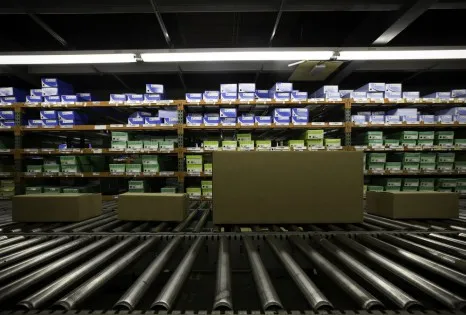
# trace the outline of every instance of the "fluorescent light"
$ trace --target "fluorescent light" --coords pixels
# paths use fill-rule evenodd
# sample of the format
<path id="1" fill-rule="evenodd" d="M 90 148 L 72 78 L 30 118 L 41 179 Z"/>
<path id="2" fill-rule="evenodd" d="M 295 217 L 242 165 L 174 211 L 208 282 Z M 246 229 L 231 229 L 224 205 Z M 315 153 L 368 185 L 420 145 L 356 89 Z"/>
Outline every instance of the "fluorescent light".
<path id="1" fill-rule="evenodd" d="M 0 55 L 0 65 L 17 65 L 52 64 L 91 64 L 114 63 L 127 63 L 136 62 L 135 54 L 129 53 L 116 53 L 114 54 L 67 54 L 45 55 Z"/>
<path id="2" fill-rule="evenodd" d="M 340 60 L 425 60 L 448 59 L 466 59 L 466 50 L 391 50 L 367 50 L 365 51 L 340 51 L 337 59 Z"/>
<path id="3" fill-rule="evenodd" d="M 305 60 L 302 60 L 288 64 L 288 67 L 292 67 L 303 63 L 305 62 Z"/>
<path id="4" fill-rule="evenodd" d="M 329 60 L 333 55 L 333 51 L 314 51 L 298 50 L 288 51 L 282 50 L 284 51 L 235 51 L 221 52 L 217 51 L 207 52 L 184 52 L 162 53 L 145 53 L 141 54 L 141 59 L 145 62 L 197 62 L 220 61 L 278 61 L 301 60 Z"/>

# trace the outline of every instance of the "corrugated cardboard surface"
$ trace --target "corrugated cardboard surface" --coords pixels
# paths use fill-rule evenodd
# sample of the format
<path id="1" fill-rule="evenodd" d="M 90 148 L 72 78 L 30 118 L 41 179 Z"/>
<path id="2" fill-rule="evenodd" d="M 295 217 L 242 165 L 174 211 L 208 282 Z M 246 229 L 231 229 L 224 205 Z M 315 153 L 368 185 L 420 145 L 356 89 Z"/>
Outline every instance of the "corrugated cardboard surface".
<path id="1" fill-rule="evenodd" d="M 118 208 L 117 212 L 119 220 L 136 221 L 174 221 L 179 222 L 185 220 L 189 204 L 189 200 L 186 194 L 172 193 L 124 193 L 118 197 Z"/>
<path id="2" fill-rule="evenodd" d="M 459 196 L 457 193 L 420 191 L 421 192 L 367 192 L 366 197 L 366 212 L 386 217 L 397 219 L 426 219 L 457 218 L 459 215 Z"/>
<path id="3" fill-rule="evenodd" d="M 362 222 L 363 216 L 363 154 L 359 152 L 213 152 L 213 219 L 215 224 L 245 224 L 252 223 L 275 224 L 298 223 L 353 223 Z"/>
<path id="4" fill-rule="evenodd" d="M 12 213 L 13 221 L 22 222 L 75 222 L 85 220 L 102 214 L 102 198 L 101 194 L 68 194 L 58 193 L 54 194 L 19 195 L 13 197 L 13 208 Z"/>

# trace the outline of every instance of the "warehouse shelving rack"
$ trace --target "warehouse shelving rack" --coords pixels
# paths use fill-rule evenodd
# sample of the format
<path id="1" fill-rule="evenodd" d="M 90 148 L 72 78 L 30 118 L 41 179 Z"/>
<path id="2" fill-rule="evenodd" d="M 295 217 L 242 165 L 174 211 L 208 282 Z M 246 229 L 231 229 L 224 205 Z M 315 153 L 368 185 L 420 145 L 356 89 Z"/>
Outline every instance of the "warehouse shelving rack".
<path id="1" fill-rule="evenodd" d="M 0 151 L 0 154 L 13 155 L 16 173 L 0 173 L 0 177 L 14 177 L 16 184 L 16 193 L 22 193 L 24 178 L 80 177 L 85 178 L 126 177 L 174 177 L 178 178 L 180 191 L 184 188 L 184 179 L 188 177 L 209 177 L 213 175 L 204 173 L 194 174 L 185 173 L 185 154 L 211 153 L 198 148 L 194 149 L 184 146 L 186 132 L 208 130 L 235 130 L 239 131 L 280 129 L 284 130 L 317 129 L 340 130 L 344 132 L 342 149 L 351 151 L 384 152 L 415 151 L 431 152 L 466 151 L 466 147 L 372 147 L 352 145 L 351 140 L 353 130 L 388 129 L 466 129 L 466 124 L 455 123 L 415 124 L 400 123 L 395 125 L 375 124 L 368 123 L 363 125 L 351 123 L 351 110 L 356 107 L 361 108 L 373 106 L 385 109 L 407 106 L 432 108 L 450 106 L 460 106 L 466 103 L 463 99 L 439 100 L 405 100 L 401 102 L 395 102 L 387 99 L 378 101 L 345 99 L 334 101 L 318 100 L 298 101 L 288 101 L 284 102 L 276 101 L 229 101 L 189 103 L 184 100 L 162 101 L 155 103 L 136 103 L 132 104 L 103 102 L 84 102 L 68 104 L 50 104 L 40 103 L 36 104 L 18 103 L 8 106 L 1 106 L 1 109 L 14 109 L 16 126 L 8 128 L 0 128 L 0 132 L 14 134 L 14 148 Z M 65 155 L 69 154 L 78 155 L 108 155 L 121 153 L 130 154 L 169 154 L 177 156 L 177 170 L 155 174 L 128 174 L 111 174 L 107 172 L 94 172 L 70 174 L 26 174 L 22 172 L 23 166 L 22 160 L 25 156 L 36 155 Z M 284 107 L 313 106 L 342 106 L 344 113 L 344 121 L 336 122 L 311 122 L 305 125 L 300 125 L 242 126 L 238 124 L 234 126 L 189 126 L 185 124 L 185 108 L 212 108 L 246 106 Z M 62 150 L 43 148 L 23 148 L 23 137 L 29 133 L 38 131 L 45 132 L 78 131 L 176 131 L 178 142 L 178 149 L 167 151 L 142 150 L 98 148 L 93 149 L 83 148 Z M 21 125 L 24 111 L 30 108 L 61 109 L 76 109 L 93 107 L 108 108 L 143 108 L 152 109 L 174 107 L 177 111 L 179 124 L 167 126 L 130 126 L 123 124 L 83 125 L 50 127 L 30 127 Z M 420 172 L 385 172 L 381 173 L 375 172 L 366 172 L 366 175 L 400 175 L 404 176 L 425 175 L 462 175 L 464 172 L 431 172 L 424 174 Z"/>

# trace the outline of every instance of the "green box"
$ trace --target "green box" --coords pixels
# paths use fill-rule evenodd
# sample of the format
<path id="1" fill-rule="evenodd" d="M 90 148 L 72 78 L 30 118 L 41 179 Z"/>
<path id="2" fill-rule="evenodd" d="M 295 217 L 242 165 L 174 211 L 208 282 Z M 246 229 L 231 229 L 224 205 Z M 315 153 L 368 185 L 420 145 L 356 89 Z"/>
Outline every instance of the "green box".
<path id="1" fill-rule="evenodd" d="M 421 163 L 404 162 L 402 164 L 402 169 L 405 170 L 413 171 L 415 170 L 419 170 L 420 164 Z"/>
<path id="2" fill-rule="evenodd" d="M 154 150 L 158 150 L 159 148 L 159 141 L 148 140 L 144 140 L 143 143 L 144 150 L 145 149 Z"/>
<path id="3" fill-rule="evenodd" d="M 59 173 L 60 171 L 60 165 L 59 165 L 47 164 L 49 165 L 44 165 L 43 168 L 44 173 Z"/>
<path id="4" fill-rule="evenodd" d="M 305 143 L 307 147 L 319 146 L 323 146 L 324 144 L 324 139 L 312 139 L 308 140 L 305 140 Z"/>
<path id="5" fill-rule="evenodd" d="M 110 173 L 124 173 L 126 169 L 126 164 L 109 164 L 109 169 Z"/>
<path id="6" fill-rule="evenodd" d="M 400 141 L 397 139 L 385 139 L 384 142 L 385 145 L 392 146 L 398 146 L 400 145 Z"/>
<path id="7" fill-rule="evenodd" d="M 188 164 L 187 167 L 187 172 L 190 173 L 201 173 L 203 170 L 203 165 L 201 164 Z"/>
<path id="8" fill-rule="evenodd" d="M 436 169 L 436 163 L 420 163 L 420 170 L 427 171 L 435 171 Z"/>
<path id="9" fill-rule="evenodd" d="M 166 186 L 167 187 L 162 187 L 161 189 L 161 193 L 175 193 L 177 192 L 177 188 L 176 187 Z"/>
<path id="10" fill-rule="evenodd" d="M 126 149 L 127 147 L 127 142 L 125 141 L 112 141 L 111 144 L 111 148 L 116 149 Z"/>
<path id="11" fill-rule="evenodd" d="M 404 154 L 403 152 L 403 157 L 402 162 L 409 163 L 420 163 L 421 159 L 421 153 L 413 152 L 405 152 Z"/>
<path id="12" fill-rule="evenodd" d="M 420 163 L 435 163 L 436 161 L 437 155 L 434 153 L 421 153 L 420 156 Z"/>
<path id="13" fill-rule="evenodd" d="M 210 180 L 204 180 L 202 181 L 201 182 L 201 188 L 204 189 L 212 189 L 212 181 Z"/>
<path id="14" fill-rule="evenodd" d="M 441 162 L 437 163 L 437 170 L 442 171 L 453 171 L 454 167 L 454 163 L 446 163 Z"/>
<path id="15" fill-rule="evenodd" d="M 56 157 L 44 157 L 43 160 L 43 165 L 55 165 L 59 164 Z"/>
<path id="16" fill-rule="evenodd" d="M 188 193 L 189 198 L 198 199 L 201 197 L 202 193 L 201 187 L 187 187 L 186 190 L 187 195 Z"/>
<path id="17" fill-rule="evenodd" d="M 419 140 L 417 141 L 417 145 L 424 146 L 433 146 L 434 144 L 434 140 L 426 139 L 422 139 L 424 140 Z"/>
<path id="18" fill-rule="evenodd" d="M 406 139 L 402 139 L 401 141 L 400 139 L 400 144 L 404 146 L 416 146 L 418 144 L 418 140 Z"/>
<path id="19" fill-rule="evenodd" d="M 160 166 L 157 164 L 143 164 L 143 172 L 146 173 L 156 173 L 160 172 Z"/>
<path id="20" fill-rule="evenodd" d="M 418 187 L 403 186 L 402 189 L 402 191 L 410 191 L 408 192 L 418 191 Z"/>
<path id="21" fill-rule="evenodd" d="M 84 187 L 65 187 L 67 188 L 63 188 L 63 193 L 75 193 L 73 194 L 79 193 L 83 193 L 87 192 L 87 189 Z"/>
<path id="22" fill-rule="evenodd" d="M 436 144 L 434 145 L 445 146 L 453 146 L 454 142 L 454 140 L 452 139 L 436 139 L 434 143 Z"/>
<path id="23" fill-rule="evenodd" d="M 272 146 L 272 141 L 270 140 L 256 140 L 256 146 L 257 148 L 266 149 L 270 149 Z"/>
<path id="24" fill-rule="evenodd" d="M 219 141 L 205 140 L 207 141 L 203 141 L 203 148 L 206 150 L 214 150 L 214 151 L 219 149 Z"/>
<path id="25" fill-rule="evenodd" d="M 435 132 L 433 131 L 422 131 L 418 132 L 418 140 L 432 140 L 432 142 L 435 138 Z"/>
<path id="26" fill-rule="evenodd" d="M 386 153 L 369 153 L 366 159 L 367 163 L 385 163 L 386 161 Z"/>
<path id="27" fill-rule="evenodd" d="M 424 187 L 420 186 L 419 188 L 418 186 L 418 191 L 435 191 L 434 187 Z"/>
<path id="28" fill-rule="evenodd" d="M 374 146 L 382 146 L 384 144 L 384 140 L 380 139 L 365 139 L 364 143 L 365 145 Z"/>
<path id="29" fill-rule="evenodd" d="M 237 146 L 237 141 L 231 140 L 226 140 L 222 141 L 222 148 L 226 150 L 236 150 Z"/>
<path id="30" fill-rule="evenodd" d="M 212 198 L 212 189 L 204 189 L 203 187 L 202 192 L 202 196 L 208 198 Z"/>
<path id="31" fill-rule="evenodd" d="M 404 178 L 403 181 L 403 187 L 418 187 L 420 182 L 419 179 L 420 178 Z"/>
<path id="32" fill-rule="evenodd" d="M 454 144 L 457 145 L 462 146 L 466 146 L 466 139 L 454 139 Z"/>
<path id="33" fill-rule="evenodd" d="M 203 163 L 203 156 L 201 155 L 187 155 L 186 158 L 186 163 L 187 165 L 192 164 L 196 164 L 198 165 Z"/>
<path id="34" fill-rule="evenodd" d="M 170 150 L 174 150 L 175 148 L 175 144 L 176 142 L 170 140 L 166 140 L 164 141 L 160 141 L 159 144 L 159 149 L 162 150 L 166 150 L 166 151 Z"/>
<path id="35" fill-rule="evenodd" d="M 143 149 L 143 141 L 141 140 L 137 140 L 133 141 L 128 141 L 127 144 L 127 148 L 130 149 Z"/>
<path id="36" fill-rule="evenodd" d="M 43 192 L 45 194 L 54 194 L 61 193 L 62 191 L 61 187 L 46 187 L 48 186 L 44 187 Z"/>
<path id="37" fill-rule="evenodd" d="M 400 140 L 418 140 L 419 136 L 419 132 L 417 131 L 403 131 L 399 133 L 399 136 Z"/>
<path id="38" fill-rule="evenodd" d="M 28 173 L 39 173 L 43 172 L 43 165 L 27 165 L 26 168 Z"/>
<path id="39" fill-rule="evenodd" d="M 77 165 L 62 165 L 61 168 L 62 173 L 76 173 L 81 172 L 81 168 Z"/>
<path id="40" fill-rule="evenodd" d="M 441 192 L 453 192 L 454 189 L 452 188 L 437 188 L 436 191 Z"/>
<path id="41" fill-rule="evenodd" d="M 212 174 L 212 165 L 211 163 L 207 163 L 205 164 L 204 165 L 204 173 L 208 174 Z"/>
<path id="42" fill-rule="evenodd" d="M 457 192 L 461 194 L 466 194 L 466 186 L 458 186 L 455 188 L 455 192 Z"/>
<path id="43" fill-rule="evenodd" d="M 141 173 L 142 171 L 142 164 L 126 164 L 126 173 Z"/>
<path id="44" fill-rule="evenodd" d="M 0 180 L 0 187 L 15 187 L 15 183 L 14 180 Z"/>
<path id="45" fill-rule="evenodd" d="M 311 130 L 307 130 L 302 134 L 301 139 L 307 140 L 324 139 L 324 130 L 322 129 L 315 129 Z"/>
<path id="46" fill-rule="evenodd" d="M 447 152 L 443 153 L 437 153 L 437 162 L 440 163 L 454 163 L 455 161 L 455 153 L 453 152 Z"/>
<path id="47" fill-rule="evenodd" d="M 401 162 L 386 162 L 385 165 L 385 169 L 387 170 L 396 171 L 400 171 L 402 166 Z"/>
<path id="48" fill-rule="evenodd" d="M 457 186 L 466 187 L 466 178 L 458 178 L 456 179 L 457 183 Z"/>
<path id="49" fill-rule="evenodd" d="M 159 157 L 156 155 L 142 155 L 141 157 L 143 166 L 144 165 L 159 165 Z"/>
<path id="50" fill-rule="evenodd" d="M 239 141 L 251 141 L 252 139 L 252 134 L 250 133 L 246 133 L 244 134 L 237 134 L 236 136 L 236 140 Z"/>
<path id="51" fill-rule="evenodd" d="M 112 141 L 123 141 L 125 142 L 129 140 L 129 136 L 127 132 L 122 132 L 112 131 L 111 133 Z"/>
<path id="52" fill-rule="evenodd" d="M 373 171 L 380 171 L 385 169 L 385 163 L 368 163 L 367 165 L 367 169 Z"/>
<path id="53" fill-rule="evenodd" d="M 131 192 L 145 192 L 146 184 L 144 180 L 131 180 L 129 181 L 128 182 L 128 191 Z"/>
<path id="54" fill-rule="evenodd" d="M 364 136 L 366 140 L 383 140 L 383 132 L 381 131 L 367 131 Z"/>
<path id="55" fill-rule="evenodd" d="M 384 191 L 384 187 L 382 186 L 372 185 L 368 185 L 367 187 L 367 191 L 376 191 L 380 192 Z"/>
<path id="56" fill-rule="evenodd" d="M 30 194 L 39 194 L 43 193 L 43 187 L 41 186 L 29 186 L 25 188 L 25 192 L 27 195 Z"/>
<path id="57" fill-rule="evenodd" d="M 384 191 L 401 191 L 401 186 L 384 186 Z"/>
<path id="58" fill-rule="evenodd" d="M 466 161 L 456 161 L 454 164 L 454 166 L 455 170 L 466 171 Z"/>
<path id="59" fill-rule="evenodd" d="M 339 147 L 341 146 L 341 139 L 326 139 L 328 138 L 324 139 L 325 146 L 336 147 L 334 146 Z"/>
<path id="60" fill-rule="evenodd" d="M 428 187 L 432 189 L 430 190 L 433 190 L 435 186 L 435 179 L 431 178 L 420 178 L 419 181 L 419 187 Z"/>
<path id="61" fill-rule="evenodd" d="M 437 179 L 437 187 L 444 188 L 455 188 L 457 185 L 457 180 L 453 178 L 441 178 Z"/>
<path id="62" fill-rule="evenodd" d="M 79 163 L 78 160 L 77 156 L 69 155 L 71 156 L 60 156 L 60 164 L 63 165 L 75 165 Z"/>
<path id="63" fill-rule="evenodd" d="M 242 141 L 238 141 L 239 147 L 240 148 L 250 150 L 254 150 L 255 146 L 255 144 L 254 140 L 240 140 Z M 304 145 L 304 140 L 303 142 L 303 147 Z"/>
<path id="64" fill-rule="evenodd" d="M 453 131 L 436 131 L 435 134 L 435 139 L 440 140 L 454 140 L 454 136 L 455 132 Z"/>

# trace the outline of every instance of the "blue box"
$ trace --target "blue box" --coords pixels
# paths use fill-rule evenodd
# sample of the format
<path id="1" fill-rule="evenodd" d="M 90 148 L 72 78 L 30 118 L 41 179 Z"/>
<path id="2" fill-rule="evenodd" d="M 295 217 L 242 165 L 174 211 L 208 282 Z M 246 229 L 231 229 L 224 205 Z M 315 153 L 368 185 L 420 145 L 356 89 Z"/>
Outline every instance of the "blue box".
<path id="1" fill-rule="evenodd" d="M 303 125 L 308 123 L 309 121 L 307 116 L 292 116 L 291 119 L 291 123 L 294 125 Z"/>
<path id="2" fill-rule="evenodd" d="M 255 83 L 239 83 L 238 86 L 238 91 L 239 93 L 244 92 L 250 92 L 254 93 L 256 89 Z"/>
<path id="3" fill-rule="evenodd" d="M 294 117 L 309 117 L 309 109 L 307 108 L 292 108 L 291 112 L 291 116 Z"/>
<path id="4" fill-rule="evenodd" d="M 272 121 L 272 117 L 270 116 L 255 116 L 255 123 L 259 125 L 271 125 Z"/>
<path id="5" fill-rule="evenodd" d="M 454 98 L 465 98 L 466 96 L 466 89 L 455 89 L 457 90 L 452 90 L 451 93 L 451 97 Z"/>
<path id="6" fill-rule="evenodd" d="M 453 116 L 451 115 L 435 115 L 435 121 L 438 122 L 453 122 Z"/>
<path id="7" fill-rule="evenodd" d="M 47 88 L 42 88 L 42 96 L 47 96 L 62 95 L 66 95 L 73 94 L 73 89 L 71 88 L 64 88 L 51 87 Z"/>
<path id="8" fill-rule="evenodd" d="M 43 125 L 44 126 L 58 126 L 59 124 L 58 120 L 56 119 L 42 119 Z"/>
<path id="9" fill-rule="evenodd" d="M 110 94 L 110 98 L 109 101 L 112 102 L 118 103 L 119 102 L 126 102 L 127 100 L 127 95 L 123 94 Z"/>
<path id="10" fill-rule="evenodd" d="M 267 90 L 256 90 L 255 93 L 255 98 L 258 99 L 269 99 L 269 91 Z"/>
<path id="11" fill-rule="evenodd" d="M 75 95 L 61 95 L 61 102 L 64 103 L 74 103 L 78 101 L 78 97 Z"/>
<path id="12" fill-rule="evenodd" d="M 386 88 L 385 87 L 385 83 L 367 83 L 367 84 L 355 90 L 355 91 L 362 92 L 385 92 Z"/>
<path id="13" fill-rule="evenodd" d="M 366 123 L 367 121 L 367 116 L 363 115 L 352 115 L 351 118 L 352 122 L 357 124 Z"/>
<path id="14" fill-rule="evenodd" d="M 178 118 L 176 117 L 170 117 L 168 118 L 163 118 L 163 124 L 170 125 L 178 124 Z"/>
<path id="15" fill-rule="evenodd" d="M 78 102 L 89 102 L 93 101 L 91 93 L 76 93 L 77 98 Z"/>
<path id="16" fill-rule="evenodd" d="M 220 98 L 223 100 L 235 100 L 237 99 L 237 95 L 238 85 L 236 84 L 221 84 L 220 87 Z"/>
<path id="17" fill-rule="evenodd" d="M 270 97 L 271 98 L 277 101 L 289 101 L 291 96 L 291 92 L 271 92 Z"/>
<path id="18" fill-rule="evenodd" d="M 40 127 L 43 126 L 43 121 L 39 119 L 29 119 L 28 122 L 28 126 Z"/>
<path id="19" fill-rule="evenodd" d="M 15 125 L 15 121 L 13 120 L 2 120 L 4 121 L 0 121 L 0 126 L 5 127 L 14 127 Z"/>
<path id="20" fill-rule="evenodd" d="M 54 95 L 50 96 L 45 96 L 44 98 L 44 102 L 47 103 L 61 103 L 61 97 L 58 95 Z"/>
<path id="21" fill-rule="evenodd" d="M 396 109 L 390 110 L 386 114 L 400 116 L 410 115 L 415 116 L 413 115 L 418 115 L 418 109 L 416 108 L 398 108 L 400 109 Z"/>
<path id="22" fill-rule="evenodd" d="M 423 98 L 432 99 L 449 99 L 451 97 L 451 93 L 449 92 L 436 92 L 434 93 L 433 93 L 423 96 Z"/>
<path id="23" fill-rule="evenodd" d="M 389 83 L 385 84 L 385 92 L 392 92 L 401 94 L 402 92 L 402 84 L 400 83 Z"/>
<path id="24" fill-rule="evenodd" d="M 71 88 L 72 90 L 72 85 L 56 78 L 41 78 L 41 86 L 47 88 L 51 88 L 49 87 L 55 88 L 59 87 L 58 88 L 62 87 L 67 88 Z"/>
<path id="25" fill-rule="evenodd" d="M 368 121 L 369 119 L 369 122 L 377 124 L 383 124 L 385 121 L 385 115 L 370 115 Z"/>
<path id="26" fill-rule="evenodd" d="M 41 96 L 26 96 L 26 103 L 39 103 L 43 102 L 43 97 Z"/>
<path id="27" fill-rule="evenodd" d="M 74 111 L 57 111 L 59 121 L 60 119 L 67 120 L 81 120 L 81 117 L 78 112 Z"/>
<path id="28" fill-rule="evenodd" d="M 163 118 L 172 118 L 170 119 L 178 118 L 178 112 L 175 110 L 159 110 L 158 113 L 158 117 Z"/>
<path id="29" fill-rule="evenodd" d="M 235 118 L 237 117 L 237 109 L 235 108 L 220 108 L 219 116 L 222 118 L 224 117 Z"/>
<path id="30" fill-rule="evenodd" d="M 0 90 L 0 96 L 24 96 L 26 95 L 25 91 L 12 87 L 1 87 Z"/>
<path id="31" fill-rule="evenodd" d="M 435 121 L 435 116 L 433 115 L 419 115 L 419 121 L 421 121 L 425 123 L 434 123 Z"/>
<path id="32" fill-rule="evenodd" d="M 385 98 L 390 99 L 401 99 L 402 97 L 402 93 L 400 92 L 386 91 L 384 95 Z"/>
<path id="33" fill-rule="evenodd" d="M 2 103 L 9 104 L 17 103 L 19 102 L 23 102 L 25 101 L 25 97 L 24 95 L 22 96 L 6 96 L 2 97 Z"/>
<path id="34" fill-rule="evenodd" d="M 42 89 L 30 89 L 30 96 L 42 96 Z"/>
<path id="35" fill-rule="evenodd" d="M 212 101 L 217 102 L 219 100 L 220 96 L 220 92 L 218 91 L 204 91 L 203 96 L 203 100 L 206 101 Z"/>
<path id="36" fill-rule="evenodd" d="M 40 110 L 40 119 L 49 119 L 54 120 L 58 119 L 58 115 L 56 110 Z"/>
<path id="37" fill-rule="evenodd" d="M 143 125 L 145 122 L 145 118 L 143 117 L 129 117 L 128 119 L 128 123 L 126 124 L 131 125 Z"/>
<path id="38" fill-rule="evenodd" d="M 401 117 L 397 115 L 385 115 L 385 123 L 401 122 Z"/>
<path id="39" fill-rule="evenodd" d="M 384 92 L 368 92 L 367 94 L 367 98 L 371 100 L 375 100 L 384 99 Z"/>
<path id="40" fill-rule="evenodd" d="M 408 99 L 419 99 L 420 97 L 420 92 L 418 91 L 407 91 L 402 93 L 402 97 Z"/>
<path id="41" fill-rule="evenodd" d="M 453 108 L 445 109 L 437 111 L 436 114 L 443 115 L 466 115 L 466 107 L 455 107 Z"/>
<path id="42" fill-rule="evenodd" d="M 137 111 L 135 112 L 134 112 L 127 117 L 132 118 L 137 118 L 146 117 L 150 117 L 153 115 L 149 112 Z"/>
<path id="43" fill-rule="evenodd" d="M 144 95 L 142 94 L 126 94 L 127 98 L 127 102 L 142 103 L 144 100 Z"/>
<path id="44" fill-rule="evenodd" d="M 239 100 L 246 101 L 253 101 L 255 98 L 255 92 L 239 92 L 238 95 Z"/>
<path id="45" fill-rule="evenodd" d="M 62 126 L 67 126 L 78 125 L 82 124 L 82 121 L 78 119 L 59 119 L 59 125 Z"/>
<path id="46" fill-rule="evenodd" d="M 323 86 L 312 94 L 312 97 L 317 98 L 323 98 L 327 97 L 325 95 L 329 92 L 335 93 L 339 93 L 338 86 L 339 85 L 325 85 Z M 338 97 L 340 97 L 339 95 Z"/>
<path id="47" fill-rule="evenodd" d="M 290 117 L 292 116 L 291 109 L 292 108 L 275 108 L 273 111 L 273 117 Z"/>
<path id="48" fill-rule="evenodd" d="M 351 92 L 352 94 L 353 90 L 339 90 L 340 97 L 343 98 L 350 98 L 351 96 Z"/>
<path id="49" fill-rule="evenodd" d="M 144 124 L 147 125 L 158 125 L 162 124 L 162 118 L 158 117 L 144 117 Z"/>
<path id="50" fill-rule="evenodd" d="M 151 93 L 153 94 L 144 94 L 144 102 L 148 103 L 153 102 L 159 101 L 163 99 L 163 95 L 161 94 L 155 93 Z"/>
<path id="51" fill-rule="evenodd" d="M 151 93 L 164 94 L 164 86 L 160 84 L 146 84 L 146 93 Z"/>
<path id="52" fill-rule="evenodd" d="M 282 117 L 273 117 L 273 123 L 277 124 L 278 125 L 289 125 L 291 121 L 291 117 L 286 117 L 280 116 Z"/>
<path id="53" fill-rule="evenodd" d="M 15 118 L 14 110 L 0 110 L 0 120 L 14 120 Z"/>
<path id="54" fill-rule="evenodd" d="M 291 93 L 293 90 L 293 84 L 289 82 L 277 82 L 270 88 L 269 92 L 271 93 L 276 92 L 286 92 Z"/>
<path id="55" fill-rule="evenodd" d="M 220 122 L 220 117 L 218 114 L 214 114 L 206 113 L 203 118 L 203 123 L 208 126 L 217 126 Z"/>
<path id="56" fill-rule="evenodd" d="M 228 100 L 233 101 L 237 100 L 238 94 L 233 92 L 224 92 L 226 93 L 221 93 L 220 98 L 221 96 L 221 100 Z"/>
<path id="57" fill-rule="evenodd" d="M 339 100 L 341 99 L 340 94 L 339 92 L 326 92 L 325 95 L 322 96 L 326 98 L 324 99 L 331 100 Z"/>
<path id="58" fill-rule="evenodd" d="M 185 95 L 187 103 L 188 102 L 198 102 L 202 101 L 202 97 L 203 97 L 202 93 L 186 93 Z"/>
<path id="59" fill-rule="evenodd" d="M 190 124 L 191 126 L 195 125 L 199 125 L 203 123 L 203 114 L 188 114 L 186 117 L 186 123 L 189 127 Z"/>
<path id="60" fill-rule="evenodd" d="M 350 98 L 357 99 L 366 99 L 368 98 L 367 93 L 368 92 L 354 91 L 350 94 Z"/>
<path id="61" fill-rule="evenodd" d="M 419 122 L 419 119 L 418 115 L 403 115 L 405 116 L 401 116 L 401 120 L 404 122 Z"/>
<path id="62" fill-rule="evenodd" d="M 237 118 L 235 117 L 221 117 L 221 125 L 226 126 L 233 126 L 237 124 Z"/>
<path id="63" fill-rule="evenodd" d="M 242 116 L 238 117 L 238 123 L 241 125 L 254 125 L 255 121 L 255 115 L 253 114 L 243 114 Z"/>
<path id="64" fill-rule="evenodd" d="M 466 115 L 455 115 L 454 117 L 453 115 L 453 120 L 460 123 L 466 123 Z"/>
<path id="65" fill-rule="evenodd" d="M 307 101 L 308 97 L 308 92 L 302 92 L 295 90 L 291 92 L 291 100 L 300 101 Z"/>

